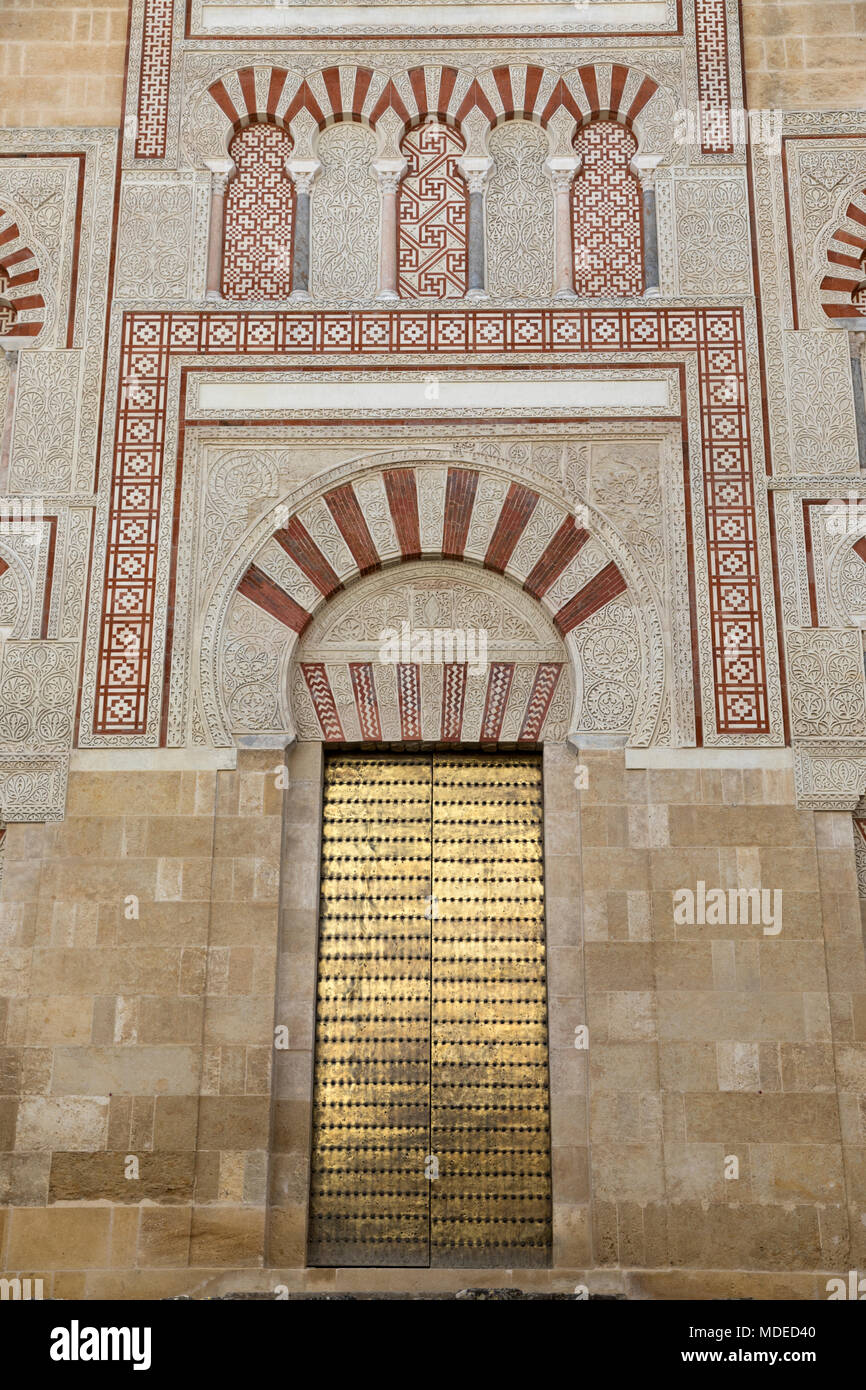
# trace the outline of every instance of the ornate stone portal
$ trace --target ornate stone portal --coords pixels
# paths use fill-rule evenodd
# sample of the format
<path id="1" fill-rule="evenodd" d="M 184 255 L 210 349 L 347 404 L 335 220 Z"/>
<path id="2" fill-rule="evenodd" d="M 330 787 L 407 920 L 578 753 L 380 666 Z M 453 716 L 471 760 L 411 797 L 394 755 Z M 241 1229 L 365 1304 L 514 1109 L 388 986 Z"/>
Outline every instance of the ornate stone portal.
<path id="1" fill-rule="evenodd" d="M 369 753 L 541 759 L 550 1091 L 549 1269 L 539 1279 L 649 1296 L 819 1296 L 829 1274 L 866 1263 L 862 1124 L 866 983 L 860 904 L 865 898 L 866 363 L 863 324 L 865 114 L 747 110 L 736 0 L 493 6 L 488 34 L 460 0 L 396 5 L 389 36 L 338 6 L 133 0 L 123 130 L 9 129 L 0 138 L 0 900 L 0 1265 L 47 1278 L 53 1297 L 310 1287 L 309 1201 L 324 760 Z M 344 1269 L 314 1278 L 352 1287 Z"/>

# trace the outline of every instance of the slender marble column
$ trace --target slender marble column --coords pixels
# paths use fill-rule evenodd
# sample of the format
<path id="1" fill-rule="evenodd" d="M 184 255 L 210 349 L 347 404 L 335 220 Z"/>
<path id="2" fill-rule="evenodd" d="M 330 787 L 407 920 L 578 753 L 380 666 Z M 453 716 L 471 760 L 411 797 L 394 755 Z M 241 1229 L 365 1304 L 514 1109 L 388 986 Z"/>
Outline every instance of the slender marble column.
<path id="1" fill-rule="evenodd" d="M 398 191 L 400 182 L 408 167 L 407 160 L 401 159 L 378 159 L 373 161 L 373 168 L 380 186 L 381 202 L 379 260 L 379 281 L 377 298 L 390 300 L 399 299 L 398 282 Z"/>
<path id="2" fill-rule="evenodd" d="M 656 200 L 655 175 L 662 156 L 655 155 L 636 155 L 632 162 L 632 170 L 638 177 L 641 185 L 643 226 L 645 295 L 649 297 L 657 297 L 660 293 L 660 276 Z"/>
<path id="3" fill-rule="evenodd" d="M 555 244 L 554 299 L 570 299 L 576 297 L 574 286 L 574 249 L 572 203 L 572 190 L 574 178 L 580 167 L 581 157 L 552 157 L 545 162 L 545 169 L 553 184 L 555 203 Z"/>
<path id="4" fill-rule="evenodd" d="M 292 288 L 290 298 L 298 300 L 310 299 L 311 229 L 311 195 L 314 182 L 323 166 L 317 159 L 290 160 L 285 165 L 295 187 L 295 202 L 292 249 Z"/>
<path id="5" fill-rule="evenodd" d="M 485 204 L 484 187 L 495 165 L 492 157 L 464 156 L 457 160 L 457 166 L 467 183 L 469 192 L 468 223 L 468 277 L 467 298 L 479 299 L 488 297 L 486 284 L 485 221 Z"/>
<path id="6" fill-rule="evenodd" d="M 206 161 L 211 173 L 211 198 L 206 290 L 206 298 L 210 300 L 222 300 L 222 279 L 224 244 L 225 210 L 225 195 L 228 183 L 235 166 L 231 159 Z"/>

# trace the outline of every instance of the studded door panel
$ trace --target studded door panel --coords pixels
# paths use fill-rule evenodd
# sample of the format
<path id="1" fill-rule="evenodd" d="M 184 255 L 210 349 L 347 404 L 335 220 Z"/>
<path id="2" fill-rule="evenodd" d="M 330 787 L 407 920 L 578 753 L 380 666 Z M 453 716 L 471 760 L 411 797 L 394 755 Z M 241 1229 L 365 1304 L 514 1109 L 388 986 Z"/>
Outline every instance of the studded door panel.
<path id="1" fill-rule="evenodd" d="M 309 1253 L 310 1265 L 507 1266 L 547 1264 L 551 1237 L 547 1037 L 540 760 L 531 756 L 439 755 L 336 756 L 326 764 L 324 804 Z"/>

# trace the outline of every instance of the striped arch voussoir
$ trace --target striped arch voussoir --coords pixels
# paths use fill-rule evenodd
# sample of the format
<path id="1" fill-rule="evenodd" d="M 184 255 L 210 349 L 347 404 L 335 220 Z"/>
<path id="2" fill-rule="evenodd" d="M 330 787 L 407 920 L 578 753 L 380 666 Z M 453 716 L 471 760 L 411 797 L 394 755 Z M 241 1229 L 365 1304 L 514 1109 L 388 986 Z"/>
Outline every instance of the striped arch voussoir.
<path id="1" fill-rule="evenodd" d="M 15 311 L 12 333 L 15 337 L 36 337 L 43 327 L 45 302 L 39 290 L 40 269 L 36 256 L 24 242 L 19 228 L 13 216 L 0 208 L 0 270 L 5 284 L 2 294 Z"/>
<path id="2" fill-rule="evenodd" d="M 844 222 L 833 234 L 827 250 L 828 271 L 821 283 L 821 300 L 825 315 L 835 322 L 864 317 L 866 311 L 854 302 L 854 294 L 866 281 L 866 187 L 856 194 L 847 208 Z"/>
<path id="3" fill-rule="evenodd" d="M 590 551 L 575 565 L 591 536 L 564 507 L 553 507 L 529 487 L 461 466 L 444 464 L 423 472 L 411 466 L 391 467 L 335 487 L 302 507 L 265 542 L 241 578 L 236 591 L 300 638 L 322 605 L 356 580 L 394 562 L 411 562 L 424 557 L 473 562 L 513 580 L 541 604 L 563 639 L 628 589 L 620 568 L 601 553 L 589 563 Z M 542 662 L 521 737 L 526 741 L 538 737 L 562 668 Z M 328 711 L 330 698 L 325 670 L 305 671 L 327 741 L 342 741 L 342 732 Z M 509 674 L 493 665 L 490 680 L 504 682 Z M 465 672 L 446 672 L 446 681 L 465 680 Z M 433 509 L 425 498 L 439 498 Z M 406 688 L 407 710 L 413 705 Z"/>
<path id="4" fill-rule="evenodd" d="M 321 128 L 342 120 L 360 121 L 374 127 L 384 112 L 392 108 L 408 126 L 431 114 L 458 125 L 477 108 L 493 126 L 514 116 L 534 119 L 545 125 L 561 106 L 569 110 L 579 124 L 600 117 L 634 125 L 657 93 L 659 85 L 644 73 L 621 64 L 582 65 L 567 81 L 558 74 L 529 63 L 498 66 L 476 77 L 449 66 L 416 67 L 391 78 L 365 67 L 335 66 L 310 75 L 297 86 L 290 84 L 286 69 L 246 67 L 217 80 L 208 88 L 210 95 L 234 129 L 265 119 L 287 126 L 301 109 L 306 109 Z"/>

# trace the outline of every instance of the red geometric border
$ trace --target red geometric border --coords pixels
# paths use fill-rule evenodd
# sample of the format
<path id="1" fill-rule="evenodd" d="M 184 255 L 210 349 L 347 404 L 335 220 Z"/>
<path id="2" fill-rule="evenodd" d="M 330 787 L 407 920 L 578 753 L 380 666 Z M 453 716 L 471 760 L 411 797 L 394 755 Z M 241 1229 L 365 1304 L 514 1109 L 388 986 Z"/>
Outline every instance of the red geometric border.
<path id="1" fill-rule="evenodd" d="M 142 26 L 142 40 L 135 148 L 136 159 L 164 158 L 166 149 L 170 73 L 172 56 L 172 39 L 174 0 L 146 0 Z"/>
<path id="2" fill-rule="evenodd" d="M 728 57 L 728 38 L 726 8 L 726 0 L 695 0 L 695 23 L 699 96 L 702 137 L 702 154 L 731 154 L 734 149 L 731 115 L 731 93 Z"/>
<path id="3" fill-rule="evenodd" d="M 554 352 L 696 352 L 699 374 L 712 638 L 718 733 L 755 736 L 769 732 L 767 689 L 742 311 L 738 308 L 471 310 L 452 311 L 130 313 L 124 317 L 120 397 L 111 496 L 94 725 L 94 734 L 140 736 L 146 732 L 158 556 L 158 521 L 163 505 L 163 459 L 169 363 L 172 357 L 336 355 L 488 354 L 492 358 L 519 351 L 544 357 Z"/>

